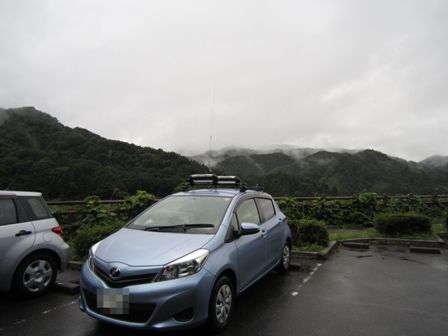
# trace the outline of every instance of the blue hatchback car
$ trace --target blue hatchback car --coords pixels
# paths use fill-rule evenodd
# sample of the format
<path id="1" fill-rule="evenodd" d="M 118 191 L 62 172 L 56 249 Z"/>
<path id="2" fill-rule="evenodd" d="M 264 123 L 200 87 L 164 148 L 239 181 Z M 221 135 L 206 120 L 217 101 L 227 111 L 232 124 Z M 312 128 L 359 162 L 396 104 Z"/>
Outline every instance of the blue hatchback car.
<path id="1" fill-rule="evenodd" d="M 151 330 L 178 329 L 196 326 L 208 321 L 211 327 L 218 330 L 227 326 L 231 318 L 236 297 L 255 282 L 275 268 L 281 273 L 289 271 L 291 235 L 286 218 L 270 195 L 261 191 L 249 190 L 235 177 L 222 177 L 210 174 L 202 175 L 192 175 L 189 180 L 191 185 L 206 184 L 208 189 L 187 190 L 169 196 L 155 203 L 120 230 L 91 247 L 89 258 L 82 268 L 81 283 L 80 309 L 96 319 L 122 326 Z M 217 188 L 231 185 L 235 188 Z"/>

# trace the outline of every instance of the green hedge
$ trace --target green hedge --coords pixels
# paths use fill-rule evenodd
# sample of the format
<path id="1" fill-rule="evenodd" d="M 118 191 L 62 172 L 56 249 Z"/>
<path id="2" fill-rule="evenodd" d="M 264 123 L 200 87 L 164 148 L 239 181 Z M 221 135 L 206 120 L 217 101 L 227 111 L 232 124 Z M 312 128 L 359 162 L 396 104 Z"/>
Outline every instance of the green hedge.
<path id="1" fill-rule="evenodd" d="M 329 234 L 323 221 L 318 221 L 314 219 L 302 219 L 298 221 L 299 228 L 298 241 L 298 245 L 311 245 L 309 244 L 319 245 L 324 247 L 328 246 L 329 240 Z"/>
<path id="2" fill-rule="evenodd" d="M 299 220 L 293 219 L 288 219 L 288 224 L 290 228 L 292 241 L 292 245 L 299 245 L 299 240 L 298 242 L 299 236 Z"/>
<path id="3" fill-rule="evenodd" d="M 358 195 L 352 199 L 329 200 L 324 198 L 317 199 L 301 200 L 290 198 L 284 198 L 277 200 L 278 205 L 288 218 L 288 220 L 297 220 L 305 218 L 311 218 L 324 221 L 330 226 L 347 227 L 369 227 L 373 226 L 375 216 L 380 213 L 401 213 L 414 212 L 422 214 L 434 219 L 443 218 L 447 216 L 447 212 L 446 199 L 441 199 L 435 196 L 430 200 L 413 195 L 408 195 L 405 198 L 389 197 L 379 199 L 377 194 L 366 192 Z"/>
<path id="4" fill-rule="evenodd" d="M 376 216 L 374 221 L 374 225 L 378 232 L 383 234 L 392 236 L 405 235 L 412 235 L 414 234 L 431 232 L 431 220 L 429 217 L 413 212 L 409 212 L 405 213 L 388 213 L 380 214 Z"/>
<path id="5" fill-rule="evenodd" d="M 448 211 L 447 211 L 445 220 L 445 224 L 447 232 L 448 232 Z"/>

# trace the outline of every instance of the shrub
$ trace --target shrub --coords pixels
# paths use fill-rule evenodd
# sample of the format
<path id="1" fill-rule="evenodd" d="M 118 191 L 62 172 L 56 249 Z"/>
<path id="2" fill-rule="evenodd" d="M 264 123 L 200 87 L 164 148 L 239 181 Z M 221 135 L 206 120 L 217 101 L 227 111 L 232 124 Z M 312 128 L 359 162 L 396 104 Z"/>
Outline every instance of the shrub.
<path id="1" fill-rule="evenodd" d="M 298 243 L 304 245 L 308 244 L 312 244 L 319 245 L 325 247 L 328 245 L 329 240 L 329 236 L 328 232 L 326 228 L 325 222 L 321 221 L 318 221 L 314 219 L 300 219 L 299 222 L 299 232 Z"/>
<path id="2" fill-rule="evenodd" d="M 77 230 L 75 235 L 71 241 L 70 240 L 70 245 L 72 249 L 73 257 L 79 260 L 84 260 L 88 255 L 89 250 L 92 245 L 108 236 L 123 227 L 123 222 L 115 222 L 102 225 L 86 225 L 82 226 Z"/>
<path id="3" fill-rule="evenodd" d="M 298 204 L 294 199 L 288 198 L 283 198 L 278 200 L 277 199 L 277 203 L 283 213 L 287 216 L 289 220 L 297 220 L 301 218 L 301 214 L 299 209 Z"/>
<path id="4" fill-rule="evenodd" d="M 288 223 L 291 231 L 292 240 L 292 244 L 294 245 L 298 245 L 299 244 L 298 240 L 299 234 L 298 236 L 299 230 L 299 220 L 293 219 L 288 219 Z"/>
<path id="5" fill-rule="evenodd" d="M 87 225 L 87 226 L 92 225 L 104 225 L 113 223 L 117 221 L 116 213 L 112 211 L 105 205 L 100 203 L 100 198 L 97 196 L 89 196 L 84 199 L 85 204 L 86 214 L 81 223 L 82 226 Z"/>
<path id="6" fill-rule="evenodd" d="M 128 210 L 129 218 L 133 218 L 139 214 L 149 206 L 156 201 L 155 196 L 145 191 L 137 190 L 136 194 L 130 196 L 126 198 L 125 206 L 125 210 Z"/>
<path id="7" fill-rule="evenodd" d="M 445 224 L 447 232 L 448 232 L 448 211 L 447 209 L 446 215 Z"/>
<path id="8" fill-rule="evenodd" d="M 426 216 L 412 212 L 408 212 L 406 213 L 388 213 L 380 214 L 375 217 L 374 224 L 375 228 L 381 233 L 387 235 L 393 236 L 402 235 L 410 235 L 420 233 L 431 232 L 431 219 Z"/>

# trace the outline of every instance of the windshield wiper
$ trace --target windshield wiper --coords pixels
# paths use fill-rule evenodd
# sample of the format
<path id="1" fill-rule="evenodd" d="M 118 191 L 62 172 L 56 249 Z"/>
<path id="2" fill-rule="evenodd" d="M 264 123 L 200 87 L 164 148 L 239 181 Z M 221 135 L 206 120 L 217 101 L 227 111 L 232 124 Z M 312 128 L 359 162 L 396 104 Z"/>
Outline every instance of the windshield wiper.
<path id="1" fill-rule="evenodd" d="M 212 224 L 178 224 L 180 225 L 160 226 L 154 226 L 148 227 L 143 230 L 148 231 L 158 231 L 166 229 L 174 229 L 181 228 L 185 231 L 184 232 L 192 228 L 214 228 L 214 225 Z"/>

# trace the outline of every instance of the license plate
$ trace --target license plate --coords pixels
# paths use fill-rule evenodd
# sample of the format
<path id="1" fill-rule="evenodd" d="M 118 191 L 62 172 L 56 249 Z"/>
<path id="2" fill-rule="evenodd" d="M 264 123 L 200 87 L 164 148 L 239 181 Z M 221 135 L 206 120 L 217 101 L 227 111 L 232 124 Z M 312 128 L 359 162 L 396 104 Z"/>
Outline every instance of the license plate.
<path id="1" fill-rule="evenodd" d="M 105 288 L 103 289 L 97 289 L 97 307 L 99 311 L 106 314 L 121 315 L 129 314 L 129 289 L 117 289 Z"/>

